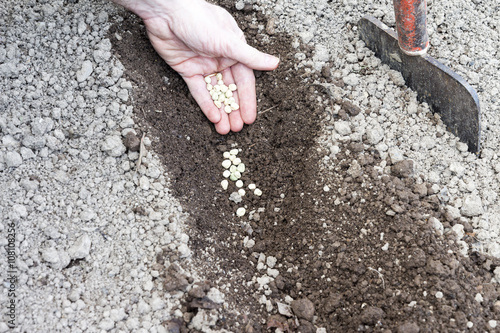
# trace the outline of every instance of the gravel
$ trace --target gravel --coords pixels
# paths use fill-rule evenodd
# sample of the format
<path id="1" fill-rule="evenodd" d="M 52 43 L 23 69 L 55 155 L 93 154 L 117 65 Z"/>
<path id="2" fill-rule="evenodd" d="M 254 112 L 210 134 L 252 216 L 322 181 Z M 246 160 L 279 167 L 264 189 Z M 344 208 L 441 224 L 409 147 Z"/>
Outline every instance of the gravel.
<path id="1" fill-rule="evenodd" d="M 136 171 L 138 142 L 129 135 L 135 128 L 128 96 L 133 85 L 123 78 L 123 66 L 111 53 L 111 43 L 105 36 L 111 22 L 120 20 L 121 10 L 104 1 L 29 1 L 13 0 L 0 4 L 0 133 L 1 231 L 15 224 L 17 257 L 16 328 L 12 331 L 111 331 L 166 332 L 162 323 L 175 317 L 182 319 L 180 299 L 182 292 L 163 293 L 152 265 L 164 246 L 173 252 L 171 265 L 182 267 L 183 277 L 172 282 L 173 288 L 190 289 L 189 285 L 202 279 L 190 264 L 189 236 L 184 226 L 187 215 L 169 192 L 169 179 L 146 136 L 144 143 L 148 150 Z M 431 189 L 421 188 L 418 192 L 438 191 L 454 224 L 453 230 L 461 239 L 466 224 L 472 226 L 477 240 L 474 248 L 500 258 L 500 160 L 498 155 L 500 134 L 499 82 L 500 17 L 493 0 L 483 1 L 480 6 L 468 1 L 429 1 L 428 25 L 431 45 L 430 54 L 462 76 L 478 91 L 482 110 L 482 150 L 480 156 L 467 152 L 467 146 L 447 131 L 441 121 L 430 113 L 428 106 L 417 101 L 416 94 L 405 88 L 400 74 L 381 64 L 358 38 L 355 23 L 364 14 L 372 14 L 389 25 L 394 25 L 392 2 L 346 1 L 336 4 L 325 1 L 235 1 L 236 9 L 243 10 L 248 4 L 276 19 L 266 29 L 273 32 L 287 31 L 314 50 L 313 58 L 297 53 L 298 67 L 308 66 L 343 82 L 343 86 L 330 87 L 333 95 L 348 100 L 362 111 L 347 119 L 325 123 L 325 134 L 319 141 L 334 156 L 339 150 L 338 142 L 346 139 L 359 142 L 362 137 L 390 163 L 383 161 L 379 170 L 417 178 L 417 183 L 434 183 Z M 200 309 L 191 322 L 191 328 L 203 331 L 218 319 L 217 311 Z M 275 258 L 261 254 L 259 262 L 268 272 L 256 281 L 263 287 L 277 274 Z M 308 319 L 312 318 L 315 309 L 305 300 L 290 300 L 293 311 Z M 379 308 L 366 308 L 366 322 L 372 322 L 384 315 Z M 224 295 L 212 288 L 206 296 L 214 303 L 224 304 Z M 413 323 L 403 323 L 397 331 L 416 331 Z M 4 283 L 0 298 L 2 304 L 8 304 L 7 288 Z M 439 220 L 431 221 L 440 232 L 447 232 Z M 272 304 L 262 295 L 261 303 L 271 311 Z M 131 150 L 123 140 L 128 135 L 135 148 Z M 348 171 L 355 177 L 360 168 L 353 165 Z M 0 265 L 7 268 L 7 256 L 1 256 Z M 0 333 L 8 329 L 7 322 L 0 322 Z M 9 244 L 2 232 L 0 245 Z M 360 75 L 361 65 L 370 71 Z M 491 320 L 489 326 L 494 329 L 498 322 Z M 255 246 L 250 238 L 245 246 Z M 338 107 L 328 112 L 338 114 Z"/>
<path id="2" fill-rule="evenodd" d="M 175 317 L 181 317 L 179 295 L 175 293 L 164 295 L 162 285 L 157 282 L 158 272 L 152 268 L 158 253 L 165 247 L 172 251 L 172 264 L 182 266 L 188 263 L 192 253 L 187 244 L 190 237 L 184 232 L 184 222 L 187 217 L 180 205 L 168 192 L 169 178 L 153 151 L 146 151 L 140 167 L 136 170 L 138 138 L 132 139 L 136 126 L 132 117 L 133 108 L 127 102 L 132 84 L 123 78 L 123 65 L 111 55 L 111 42 L 104 36 L 112 21 L 120 20 L 120 9 L 105 1 L 78 2 L 70 1 L 11 1 L 0 4 L 0 37 L 0 167 L 1 231 L 14 226 L 17 241 L 15 245 L 16 305 L 15 332 L 102 331 L 166 332 L 162 323 Z M 214 289 L 209 295 L 214 302 L 223 302 L 223 296 Z M 2 304 L 8 304 L 7 284 L 3 286 L 0 298 Z M 0 333 L 8 329 L 7 316 L 0 318 Z M 7 233 L 1 232 L 0 245 L 8 245 Z M 192 282 L 199 281 L 193 272 L 183 274 Z M 7 256 L 1 255 L 0 266 L 7 267 Z M 124 145 L 123 138 L 129 137 L 130 150 Z M 152 142 L 146 137 L 143 142 L 147 147 Z M 215 312 L 210 317 L 212 321 L 218 318 Z"/>

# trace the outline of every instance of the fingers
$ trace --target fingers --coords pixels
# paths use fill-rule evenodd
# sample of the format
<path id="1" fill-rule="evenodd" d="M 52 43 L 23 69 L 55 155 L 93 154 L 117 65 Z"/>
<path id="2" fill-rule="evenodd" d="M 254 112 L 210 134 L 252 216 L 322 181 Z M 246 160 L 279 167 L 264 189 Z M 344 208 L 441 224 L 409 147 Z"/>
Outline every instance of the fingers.
<path id="1" fill-rule="evenodd" d="M 277 68 L 279 63 L 279 58 L 262 52 L 248 45 L 244 40 L 234 38 L 228 41 L 229 45 L 227 51 L 229 53 L 225 56 L 235 60 L 245 65 L 251 69 L 260 70 L 273 70 Z"/>
<path id="2" fill-rule="evenodd" d="M 241 116 L 240 109 L 234 110 L 230 113 L 228 115 L 231 131 L 238 132 L 242 130 L 244 123 Z M 222 72 L 223 78 L 225 85 L 228 85 L 235 82 L 232 71 L 233 71 L 233 68 L 228 68 Z M 239 94 L 237 89 L 233 95 L 235 102 L 239 104 Z"/>
<path id="3" fill-rule="evenodd" d="M 211 97 L 206 88 L 206 83 L 202 75 L 196 75 L 196 76 L 184 78 L 185 81 L 193 97 L 200 107 L 202 111 L 208 119 L 210 121 L 215 124 L 215 128 L 218 133 L 223 135 L 229 133 L 231 130 L 236 131 L 240 131 L 243 126 L 242 122 L 240 119 L 241 125 L 238 125 L 238 120 L 233 120 L 235 125 L 231 126 L 230 120 L 227 114 L 219 109 L 215 106 Z"/>
<path id="4" fill-rule="evenodd" d="M 183 77 L 193 97 L 200 107 L 205 115 L 211 122 L 215 123 L 219 123 L 221 120 L 221 113 L 219 109 L 214 105 L 210 95 L 207 91 L 206 84 L 202 75 L 197 75 L 190 77 Z"/>
<path id="5" fill-rule="evenodd" d="M 238 94 L 241 118 L 245 124 L 251 124 L 255 121 L 256 117 L 256 100 L 255 77 L 252 69 L 240 63 L 233 66 L 232 69 L 232 73 L 236 84 L 238 88 Z"/>

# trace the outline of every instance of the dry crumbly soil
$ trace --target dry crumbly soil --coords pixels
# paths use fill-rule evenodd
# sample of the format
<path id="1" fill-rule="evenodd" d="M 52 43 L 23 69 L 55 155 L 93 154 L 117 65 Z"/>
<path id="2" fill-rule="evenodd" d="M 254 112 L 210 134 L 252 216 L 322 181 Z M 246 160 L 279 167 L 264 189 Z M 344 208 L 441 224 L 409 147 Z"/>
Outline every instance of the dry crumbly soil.
<path id="1" fill-rule="evenodd" d="M 184 322 L 164 323 L 173 332 L 197 331 L 187 328 L 190 318 L 200 309 L 210 309 L 214 304 L 203 301 L 203 289 L 212 284 L 224 292 L 229 306 L 214 328 L 238 332 L 272 332 L 276 329 L 292 332 L 316 332 L 316 328 L 325 328 L 327 332 L 480 332 L 493 330 L 488 324 L 500 311 L 497 285 L 489 283 L 499 260 L 476 253 L 464 258 L 454 241 L 456 237 L 452 231 L 441 237 L 432 225 L 433 217 L 443 221 L 444 227 L 451 227 L 454 223 L 444 212 L 438 197 L 429 184 L 416 184 L 411 175 L 411 161 L 405 161 L 393 166 L 393 174 L 380 175 L 376 167 L 380 161 L 378 153 L 358 143 L 346 143 L 328 168 L 322 167 L 322 158 L 330 153 L 316 143 L 326 117 L 325 106 L 335 102 L 343 107 L 338 117 L 348 118 L 361 111 L 347 102 L 332 99 L 327 91 L 313 81 L 333 83 L 326 72 L 323 76 L 296 69 L 291 37 L 279 34 L 258 33 L 257 24 L 268 24 L 267 18 L 247 8 L 242 11 L 232 11 L 234 4 L 222 2 L 222 6 L 230 10 L 244 31 L 249 43 L 281 58 L 280 68 L 272 72 L 256 72 L 259 115 L 255 123 L 239 132 L 223 136 L 217 134 L 196 105 L 182 79 L 159 58 L 150 45 L 140 21 L 132 14 L 109 30 L 116 54 L 127 70 L 128 79 L 136 86 L 132 101 L 141 129 L 154 139 L 153 148 L 162 159 L 171 178 L 172 189 L 190 215 L 189 233 L 195 262 L 207 280 L 207 286 L 200 286 L 199 293 L 191 292 L 185 301 Z M 247 195 L 239 206 L 227 198 L 234 188 L 224 191 L 220 188 L 222 153 L 236 146 L 241 149 L 240 156 L 248 169 L 242 178 L 246 185 L 252 181 L 264 192 L 261 197 Z M 256 269 L 260 253 L 277 258 L 279 276 L 267 285 L 267 298 L 274 307 L 270 313 L 260 301 L 265 292 L 254 277 L 265 274 Z M 157 257 L 156 270 L 162 269 L 167 290 L 183 289 L 185 282 L 168 263 L 170 254 L 167 249 Z M 284 303 L 285 296 L 310 300 L 314 307 L 314 320 L 307 312 L 294 308 L 296 317 L 278 315 L 276 302 Z M 233 213 L 243 203 L 252 214 L 238 219 Z M 245 236 L 255 240 L 255 246 L 248 248 L 242 244 Z M 473 237 L 472 228 L 465 228 L 469 238 Z M 476 299 L 477 292 L 482 295 L 482 303 Z M 304 48 L 303 52 L 311 56 L 311 50 Z"/>

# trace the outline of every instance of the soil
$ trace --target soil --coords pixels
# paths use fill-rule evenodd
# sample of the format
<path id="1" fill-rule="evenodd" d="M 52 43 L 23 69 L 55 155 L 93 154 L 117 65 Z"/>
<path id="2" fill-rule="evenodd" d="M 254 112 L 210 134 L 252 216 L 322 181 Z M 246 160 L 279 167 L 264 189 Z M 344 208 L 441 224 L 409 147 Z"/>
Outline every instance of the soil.
<path id="1" fill-rule="evenodd" d="M 193 260 L 207 279 L 206 284 L 194 289 L 185 299 L 184 322 L 164 323 L 171 331 L 196 332 L 187 328 L 189 320 L 201 308 L 209 309 L 216 305 L 201 301 L 210 285 L 216 286 L 225 293 L 227 305 L 214 329 L 224 328 L 233 332 L 272 332 L 278 329 L 291 332 L 316 332 L 316 328 L 325 328 L 327 332 L 434 332 L 493 331 L 488 322 L 500 313 L 498 287 L 490 282 L 498 260 L 475 252 L 464 258 L 455 242 L 456 234 L 450 231 L 440 236 L 432 225 L 434 218 L 442 222 L 447 231 L 455 222 L 443 212 L 441 203 L 429 184 L 416 184 L 409 161 L 392 166 L 393 173 L 381 175 L 376 168 L 381 162 L 376 150 L 368 150 L 361 143 L 344 143 L 340 153 L 325 166 L 323 158 L 331 153 L 316 142 L 323 130 L 322 123 L 330 116 L 324 112 L 326 106 L 336 102 L 343 107 L 339 117 L 349 117 L 360 111 L 346 102 L 332 99 L 326 90 L 312 82 L 333 83 L 328 76 L 297 69 L 292 37 L 282 34 L 259 32 L 258 24 L 266 25 L 269 19 L 251 10 L 233 11 L 232 3 L 220 2 L 237 20 L 251 45 L 282 58 L 280 67 L 272 72 L 256 72 L 259 115 L 255 123 L 239 132 L 220 136 L 199 109 L 181 78 L 162 61 L 150 45 L 140 20 L 131 14 L 109 31 L 115 52 L 127 70 L 127 77 L 134 85 L 133 105 L 141 130 L 153 139 L 154 150 L 161 157 L 170 176 L 171 188 L 191 217 L 189 231 Z M 222 191 L 222 153 L 236 146 L 242 150 L 238 155 L 248 167 L 242 178 L 246 185 L 253 181 L 264 193 L 261 197 L 246 195 L 241 205 L 227 199 L 235 187 Z M 269 283 L 266 299 L 274 306 L 270 313 L 259 301 L 265 292 L 255 279 L 266 273 L 256 269 L 260 252 L 277 259 L 279 276 Z M 167 248 L 154 265 L 163 267 L 166 290 L 183 289 L 188 283 L 177 270 L 168 264 L 170 255 Z M 286 295 L 298 300 L 307 298 L 313 304 L 292 302 L 294 317 L 277 314 L 277 302 L 284 303 Z M 261 210 L 237 219 L 234 213 L 244 203 L 249 211 Z M 254 239 L 256 243 L 251 249 L 243 245 L 245 236 Z M 301 46 L 301 51 L 311 57 L 311 50 Z M 472 230 L 466 230 L 468 239 L 472 241 Z M 482 303 L 475 298 L 480 292 Z M 467 330 L 467 322 L 474 324 Z"/>

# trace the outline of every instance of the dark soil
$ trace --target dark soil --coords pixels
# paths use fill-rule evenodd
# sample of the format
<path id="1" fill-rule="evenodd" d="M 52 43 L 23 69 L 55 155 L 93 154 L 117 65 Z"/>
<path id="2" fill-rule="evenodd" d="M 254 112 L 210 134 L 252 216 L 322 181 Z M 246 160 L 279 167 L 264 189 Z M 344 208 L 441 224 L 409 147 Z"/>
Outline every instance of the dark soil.
<path id="1" fill-rule="evenodd" d="M 162 159 L 171 178 L 171 188 L 190 215 L 189 233 L 195 262 L 208 282 L 193 289 L 185 299 L 185 321 L 164 323 L 171 330 L 192 331 L 186 323 L 199 308 L 212 308 L 213 304 L 201 300 L 211 284 L 225 293 L 228 309 L 219 309 L 221 318 L 214 329 L 224 328 L 234 332 L 274 332 L 275 328 L 291 332 L 315 332 L 318 326 L 329 332 L 478 332 L 491 331 L 487 323 L 500 313 L 497 286 L 490 283 L 497 260 L 475 253 L 466 258 L 460 255 L 451 231 L 440 237 L 428 221 L 432 217 L 439 219 L 447 229 L 456 222 L 447 219 L 437 196 L 433 194 L 429 184 L 417 185 L 411 176 L 412 164 L 407 162 L 392 169 L 400 172 L 381 176 L 374 167 L 381 162 L 377 152 L 360 143 L 346 143 L 335 159 L 330 160 L 330 171 L 321 170 L 322 158 L 330 153 L 315 143 L 327 115 L 322 111 L 332 102 L 343 106 L 342 116 L 347 117 L 353 113 L 353 105 L 346 101 L 331 101 L 326 91 L 313 84 L 313 80 L 328 82 L 329 78 L 296 70 L 290 35 L 259 33 L 253 19 L 266 26 L 267 18 L 248 9 L 233 14 L 245 33 L 249 43 L 281 58 L 281 66 L 273 72 L 256 72 L 259 115 L 255 123 L 240 132 L 219 136 L 195 103 L 182 79 L 159 58 L 149 44 L 142 25 L 136 17 L 129 15 L 111 29 L 110 34 L 117 55 L 127 69 L 127 77 L 134 85 L 133 106 L 142 130 L 154 138 L 153 148 Z M 243 177 L 244 183 L 254 182 L 265 193 L 259 198 L 248 194 L 239 206 L 227 199 L 234 188 L 221 190 L 223 152 L 236 145 L 243 150 L 239 155 L 248 168 Z M 266 273 L 256 270 L 259 253 L 277 258 L 280 275 L 268 285 L 273 309 L 270 313 L 259 301 L 263 292 L 253 279 Z M 166 290 L 183 289 L 189 284 L 171 265 L 164 275 Z M 313 302 L 293 303 L 294 318 L 278 315 L 276 301 L 283 303 L 286 295 L 296 299 L 307 299 Z M 237 219 L 234 213 L 243 203 L 249 211 L 265 207 L 265 212 Z M 169 254 L 166 249 L 155 264 L 168 266 Z M 255 239 L 256 244 L 251 250 L 242 246 L 245 236 Z M 482 304 L 475 300 L 476 293 L 482 293 Z M 474 324 L 470 330 L 466 325 L 468 320 Z M 121 40 L 115 39 L 115 31 L 122 36 Z M 302 52 L 311 55 L 311 50 L 302 48 Z M 443 298 L 436 298 L 436 292 L 442 292 Z M 394 216 L 386 215 L 387 210 L 395 212 Z M 331 190 L 323 191 L 326 183 Z"/>

